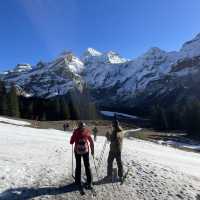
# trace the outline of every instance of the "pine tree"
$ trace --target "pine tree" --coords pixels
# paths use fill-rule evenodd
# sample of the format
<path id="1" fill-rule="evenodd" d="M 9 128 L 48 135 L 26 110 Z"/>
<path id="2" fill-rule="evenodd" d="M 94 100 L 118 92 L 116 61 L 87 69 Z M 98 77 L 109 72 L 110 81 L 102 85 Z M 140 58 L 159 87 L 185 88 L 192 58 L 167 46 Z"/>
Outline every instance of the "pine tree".
<path id="1" fill-rule="evenodd" d="M 185 119 L 185 121 L 187 130 L 190 134 L 192 136 L 196 137 L 200 137 L 200 101 L 196 100 L 193 101 L 187 106 L 185 116 L 186 114 Z"/>
<path id="2" fill-rule="evenodd" d="M 155 107 L 154 105 L 151 111 L 151 117 L 153 125 L 156 129 L 158 129 L 163 130 L 168 129 L 168 123 L 166 115 L 166 112 L 161 106 L 157 105 Z"/>
<path id="3" fill-rule="evenodd" d="M 79 116 L 78 111 L 77 113 L 77 109 L 74 104 L 74 103 L 70 98 L 68 101 L 69 112 L 70 114 L 70 119 L 72 120 L 76 120 L 80 119 Z"/>
<path id="4" fill-rule="evenodd" d="M 60 103 L 58 98 L 54 99 L 49 99 L 49 100 L 45 102 L 45 106 L 44 113 L 46 113 L 42 115 L 45 115 L 46 119 L 47 120 L 59 120 L 60 118 Z"/>
<path id="5" fill-rule="evenodd" d="M 70 112 L 67 101 L 63 96 L 60 100 L 60 116 L 62 120 L 69 119 L 70 119 Z"/>
<path id="6" fill-rule="evenodd" d="M 173 130 L 183 130 L 184 126 L 182 126 L 183 110 L 183 106 L 181 105 L 182 106 L 175 104 L 177 105 L 175 105 L 168 110 L 167 111 L 167 117 L 169 128 Z"/>
<path id="7" fill-rule="evenodd" d="M 8 115 L 11 116 L 16 117 L 20 117 L 19 104 L 19 99 L 18 99 L 16 87 L 13 85 L 12 85 L 10 90 L 7 96 L 8 100 Z"/>
<path id="8" fill-rule="evenodd" d="M 169 128 L 167 117 L 166 112 L 166 110 L 162 108 L 160 108 L 161 116 L 162 129 L 166 130 L 167 129 Z"/>
<path id="9" fill-rule="evenodd" d="M 56 98 L 54 101 L 54 108 L 55 116 L 55 120 L 60 120 L 61 113 L 60 102 L 59 98 Z"/>
<path id="10" fill-rule="evenodd" d="M 0 81 L 0 98 L 1 96 L 0 105 L 0 115 L 7 115 L 7 101 L 6 90 L 5 85 L 3 81 Z"/>
<path id="11" fill-rule="evenodd" d="M 96 120 L 97 118 L 97 114 L 96 107 L 95 103 L 89 103 L 88 107 L 89 106 L 88 114 L 89 113 L 88 119 L 91 120 Z"/>
<path id="12" fill-rule="evenodd" d="M 81 105 L 80 102 L 80 96 L 79 94 L 78 96 L 76 91 L 70 91 L 68 97 L 68 105 L 71 119 L 73 120 L 84 119 L 82 118 L 81 117 L 81 113 L 84 114 L 81 111 L 81 106 L 83 106 L 84 106 L 83 104 Z"/>
<path id="13" fill-rule="evenodd" d="M 33 101 L 30 101 L 28 105 L 27 106 L 27 114 L 28 118 L 32 119 L 33 117 Z"/>

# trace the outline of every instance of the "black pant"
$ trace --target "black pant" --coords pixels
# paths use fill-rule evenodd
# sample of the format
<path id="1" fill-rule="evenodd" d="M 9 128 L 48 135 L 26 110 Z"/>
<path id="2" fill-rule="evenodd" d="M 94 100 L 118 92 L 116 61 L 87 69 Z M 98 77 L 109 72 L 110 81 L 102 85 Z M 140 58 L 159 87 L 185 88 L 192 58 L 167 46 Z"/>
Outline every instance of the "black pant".
<path id="1" fill-rule="evenodd" d="M 85 170 L 87 178 L 87 183 L 90 184 L 92 183 L 92 176 L 90 166 L 89 157 L 89 153 L 84 154 L 82 155 L 75 153 L 76 163 L 75 178 L 76 185 L 77 184 L 81 184 L 81 157 L 83 157 L 84 167 L 85 165 Z"/>
<path id="2" fill-rule="evenodd" d="M 123 166 L 121 158 L 121 152 L 114 152 L 110 151 L 109 154 L 108 159 L 107 174 L 108 176 L 112 176 L 113 164 L 114 159 L 116 159 L 117 164 L 118 168 L 118 176 L 121 177 L 123 176 Z"/>

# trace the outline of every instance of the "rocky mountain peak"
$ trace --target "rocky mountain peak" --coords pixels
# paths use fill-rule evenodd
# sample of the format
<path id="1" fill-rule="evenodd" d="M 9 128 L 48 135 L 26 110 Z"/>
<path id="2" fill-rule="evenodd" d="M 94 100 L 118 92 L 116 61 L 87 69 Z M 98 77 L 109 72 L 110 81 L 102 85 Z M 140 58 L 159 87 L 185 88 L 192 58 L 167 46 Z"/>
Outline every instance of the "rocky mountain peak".
<path id="1" fill-rule="evenodd" d="M 105 58 L 105 60 L 106 60 L 111 63 L 113 64 L 117 64 L 126 62 L 127 60 L 121 56 L 121 55 L 116 52 L 112 51 L 108 51 L 108 52 L 104 54 Z"/>
<path id="2" fill-rule="evenodd" d="M 101 56 L 102 54 L 102 53 L 93 48 L 87 48 L 83 55 L 84 57 L 91 56 Z"/>
<path id="3" fill-rule="evenodd" d="M 199 56 L 200 54 L 200 32 L 195 38 L 183 44 L 183 45 L 180 51 L 184 56 L 190 57 Z"/>
<path id="4" fill-rule="evenodd" d="M 166 52 L 165 51 L 160 49 L 161 48 L 155 47 L 150 48 L 144 55 L 143 53 L 143 57 L 153 57 L 154 58 L 160 56 L 166 55 Z"/>
<path id="5" fill-rule="evenodd" d="M 123 58 L 117 53 L 113 51 L 109 51 L 104 53 L 102 53 L 92 48 L 88 48 L 84 53 L 82 59 L 85 63 L 107 63 L 114 64 L 123 63 L 127 61 L 127 60 Z"/>
<path id="6" fill-rule="evenodd" d="M 17 64 L 15 68 L 14 69 L 15 72 L 22 72 L 27 71 L 32 69 L 32 66 L 29 64 Z"/>

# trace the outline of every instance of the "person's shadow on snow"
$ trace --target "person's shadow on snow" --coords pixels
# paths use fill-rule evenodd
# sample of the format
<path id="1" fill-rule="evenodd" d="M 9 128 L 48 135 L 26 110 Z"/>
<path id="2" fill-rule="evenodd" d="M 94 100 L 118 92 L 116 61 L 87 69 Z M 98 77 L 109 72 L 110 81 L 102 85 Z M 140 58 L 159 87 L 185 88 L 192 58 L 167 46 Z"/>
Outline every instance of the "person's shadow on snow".
<path id="1" fill-rule="evenodd" d="M 197 194 L 196 199 L 196 200 L 200 200 L 200 194 Z"/>
<path id="2" fill-rule="evenodd" d="M 70 184 L 65 186 L 59 187 L 48 187 L 34 188 L 20 187 L 22 188 L 9 189 L 1 193 L 0 194 L 0 200 L 27 200 L 36 197 L 46 195 L 57 195 L 72 192 L 77 191 L 78 189 L 74 184 Z"/>
<path id="3" fill-rule="evenodd" d="M 108 180 L 104 178 L 100 179 L 102 180 L 94 181 L 93 184 L 97 186 L 100 185 L 108 184 L 113 183 L 119 183 L 119 180 Z"/>

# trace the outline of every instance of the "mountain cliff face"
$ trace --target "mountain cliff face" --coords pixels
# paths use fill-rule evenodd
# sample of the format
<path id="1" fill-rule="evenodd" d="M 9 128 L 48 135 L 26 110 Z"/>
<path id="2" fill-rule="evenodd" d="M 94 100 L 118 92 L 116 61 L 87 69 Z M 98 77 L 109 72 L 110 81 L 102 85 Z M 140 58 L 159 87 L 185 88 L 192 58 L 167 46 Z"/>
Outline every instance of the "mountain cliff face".
<path id="1" fill-rule="evenodd" d="M 19 65 L 13 70 L 6 72 L 0 74 L 0 78 L 7 82 L 7 87 L 13 83 L 18 85 L 26 96 L 35 96 L 45 98 L 50 98 L 59 95 L 67 94 L 69 90 L 75 88 L 81 91 L 85 86 L 89 89 L 91 96 L 96 103 L 103 107 L 111 109 L 123 109 L 129 111 L 139 108 L 147 109 L 150 105 L 157 103 L 169 104 L 188 100 L 191 98 L 200 98 L 200 92 L 198 86 L 200 82 L 200 33 L 192 40 L 185 43 L 179 51 L 170 52 L 166 52 L 156 47 L 150 49 L 138 58 L 132 60 L 128 60 L 122 57 L 118 53 L 111 51 L 103 53 L 89 47 L 80 58 L 75 57 L 71 52 L 64 52 L 51 62 L 47 63 L 40 62 L 36 66 L 32 66 L 25 64 Z"/>

